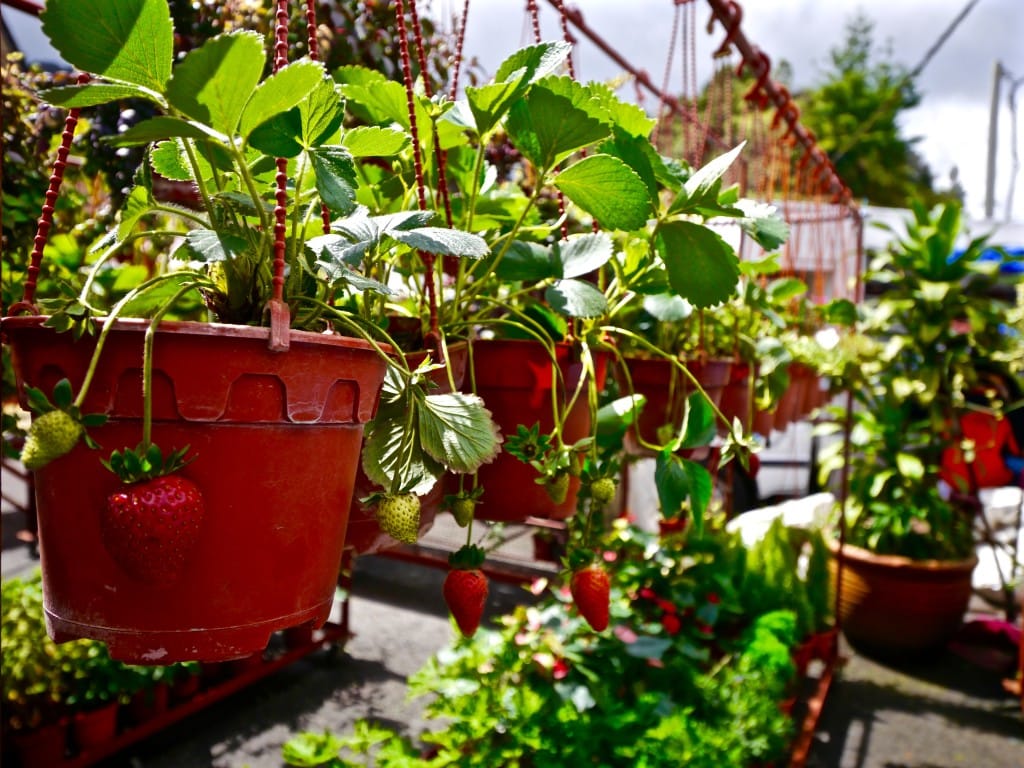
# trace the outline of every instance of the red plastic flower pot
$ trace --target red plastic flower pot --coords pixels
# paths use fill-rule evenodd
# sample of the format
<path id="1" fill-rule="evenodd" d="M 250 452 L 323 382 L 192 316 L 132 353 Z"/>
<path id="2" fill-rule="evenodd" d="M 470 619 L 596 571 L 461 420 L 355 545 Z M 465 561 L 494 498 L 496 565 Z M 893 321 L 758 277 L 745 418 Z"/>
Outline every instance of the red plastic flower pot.
<path id="1" fill-rule="evenodd" d="M 518 425 L 529 427 L 538 422 L 541 433 L 552 431 L 554 424 L 552 409 L 553 364 L 546 347 L 538 342 L 502 339 L 473 342 L 472 359 L 476 389 L 504 436 L 514 435 Z M 493 462 L 482 466 L 476 475 L 484 491 L 475 514 L 480 519 L 492 521 L 521 521 L 529 517 L 567 519 L 575 510 L 579 479 L 571 477 L 567 495 L 563 503 L 555 503 L 537 481 L 538 473 L 534 468 L 503 450 Z M 583 365 L 575 356 L 575 348 L 566 342 L 554 346 L 563 386 L 559 385 L 555 396 L 562 405 L 567 404 L 583 374 Z M 563 442 L 572 444 L 591 433 L 591 419 L 585 389 L 567 414 L 563 428 Z M 607 370 L 607 354 L 596 354 L 595 373 L 599 386 L 603 383 Z"/>
<path id="2" fill-rule="evenodd" d="M 58 643 L 85 636 L 107 643 L 114 658 L 135 664 L 163 664 L 192 659 L 213 661 L 242 657 L 265 648 L 273 631 L 309 621 L 322 625 L 332 607 L 364 425 L 374 414 L 386 363 L 367 343 L 349 338 L 291 330 L 288 352 L 268 350 L 269 329 L 197 323 L 161 323 L 154 342 L 153 441 L 166 451 L 190 445 L 195 459 L 179 473 L 200 487 L 206 510 L 194 548 L 187 554 L 186 568 L 170 583 L 136 578 L 108 551 L 101 522 L 106 498 L 123 484 L 102 466 L 99 459 L 141 440 L 143 339 L 147 321 L 121 320 L 110 334 L 82 412 L 107 414 L 107 424 L 89 431 L 104 450 L 90 451 L 83 443 L 35 473 L 45 611 L 49 633 Z M 3 330 L 12 344 L 17 381 L 49 391 L 65 376 L 78 391 L 95 344 L 44 327 L 42 317 L 5 318 Z"/>

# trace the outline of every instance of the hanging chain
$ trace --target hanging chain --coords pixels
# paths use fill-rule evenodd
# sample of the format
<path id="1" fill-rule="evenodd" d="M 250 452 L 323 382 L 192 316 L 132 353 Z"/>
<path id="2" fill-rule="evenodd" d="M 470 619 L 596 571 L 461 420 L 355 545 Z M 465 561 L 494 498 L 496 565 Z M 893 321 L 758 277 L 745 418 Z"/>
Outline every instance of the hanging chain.
<path id="1" fill-rule="evenodd" d="M 267 304 L 270 315 L 270 336 L 269 347 L 271 351 L 287 351 L 289 344 L 290 312 L 283 298 L 286 244 L 285 240 L 288 196 L 287 191 L 287 158 L 278 157 L 276 161 L 276 186 L 274 216 L 274 233 L 273 290 L 272 297 Z M 288 10 L 288 0 L 278 0 L 276 14 L 273 72 L 277 72 L 287 64 L 288 32 L 289 15 Z"/>
<path id="2" fill-rule="evenodd" d="M 403 0 L 396 0 L 395 4 L 396 20 L 399 36 L 400 56 L 406 95 L 413 149 L 415 175 L 419 207 L 421 211 L 427 211 L 427 205 L 422 160 L 422 149 L 418 129 L 409 48 L 408 33 L 405 21 L 405 6 Z M 435 259 L 433 254 L 422 251 L 418 251 L 419 256 L 424 266 L 424 277 L 429 315 L 429 327 L 427 343 L 435 342 L 439 347 L 440 337 L 438 324 L 437 301 L 434 269 Z M 440 360 L 440 348 L 437 356 Z"/>
<path id="3" fill-rule="evenodd" d="M 9 316 L 24 312 L 37 314 L 38 310 L 34 303 L 38 277 L 40 270 L 44 250 L 53 221 L 55 206 L 62 184 L 68 156 L 80 114 L 80 108 L 72 108 L 66 118 L 60 144 L 49 181 L 37 227 L 21 301 L 14 304 L 8 310 Z M 77 77 L 77 84 L 82 85 L 90 81 L 90 75 L 83 73 Z"/>

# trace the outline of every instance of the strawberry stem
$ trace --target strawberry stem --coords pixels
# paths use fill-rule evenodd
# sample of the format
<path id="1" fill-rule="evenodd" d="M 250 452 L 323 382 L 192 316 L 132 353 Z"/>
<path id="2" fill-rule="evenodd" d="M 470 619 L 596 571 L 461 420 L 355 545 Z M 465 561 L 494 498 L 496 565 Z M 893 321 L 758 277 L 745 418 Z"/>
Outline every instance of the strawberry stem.
<path id="1" fill-rule="evenodd" d="M 163 317 L 180 298 L 192 289 L 194 285 L 190 283 L 178 289 L 174 295 L 153 317 L 144 337 L 143 386 L 142 448 L 145 452 L 151 444 L 152 418 L 152 383 L 153 349 L 157 327 Z"/>
<path id="2" fill-rule="evenodd" d="M 111 310 L 104 320 L 104 324 L 99 336 L 78 394 L 74 402 L 74 406 L 81 408 L 87 395 L 96 371 L 101 354 L 107 338 L 113 327 L 114 321 L 129 303 L 151 288 L 169 279 L 180 279 L 183 273 L 177 272 L 157 276 L 148 280 L 127 293 Z M 189 288 L 193 287 L 194 283 L 190 283 Z"/>

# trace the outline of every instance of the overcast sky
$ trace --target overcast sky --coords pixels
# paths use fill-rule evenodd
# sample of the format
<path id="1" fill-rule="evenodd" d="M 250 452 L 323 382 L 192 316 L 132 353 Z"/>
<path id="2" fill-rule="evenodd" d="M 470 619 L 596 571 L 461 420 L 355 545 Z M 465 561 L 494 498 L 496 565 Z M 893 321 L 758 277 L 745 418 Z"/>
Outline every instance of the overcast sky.
<path id="1" fill-rule="evenodd" d="M 956 166 L 967 194 L 967 212 L 978 218 L 983 213 L 990 106 L 996 61 L 1018 80 L 1024 79 L 1024 0 L 980 0 L 919 76 L 918 87 L 923 97 L 920 106 L 904 115 L 905 135 L 921 137 L 918 147 L 942 187 L 947 185 L 950 172 Z M 917 65 L 955 17 L 969 4 L 966 0 L 747 0 L 742 2 L 744 34 L 775 62 L 790 62 L 795 87 L 815 86 L 827 66 L 829 50 L 842 43 L 845 23 L 860 9 L 875 22 L 875 40 L 879 45 L 891 43 L 895 61 L 909 69 Z M 646 70 L 655 84 L 661 84 L 668 54 L 675 0 L 575 0 L 587 23 L 638 68 Z M 533 38 L 526 25 L 525 0 L 471 0 L 466 47 L 491 73 L 504 57 Z M 1010 191 L 1012 160 L 1008 78 L 1003 78 L 998 127 L 995 218 L 1003 219 Z M 622 69 L 583 38 L 576 56 L 577 76 L 584 80 L 609 80 L 622 75 Z M 705 2 L 697 0 L 697 55 L 699 86 L 705 82 L 711 71 L 711 53 L 724 36 L 718 24 L 709 36 L 705 31 L 711 11 Z M 542 35 L 547 39 L 561 37 L 558 22 L 549 0 L 540 0 Z M 462 10 L 464 0 L 419 0 L 439 18 L 450 18 Z M 1024 171 L 1016 172 L 1012 219 L 1024 223 Z M 1024 159 L 1024 115 L 1018 121 L 1016 148 Z M 672 89 L 680 90 L 678 45 Z M 1017 104 L 1024 104 L 1024 88 L 1016 88 Z M 5 19 L 19 15 L 4 7 Z M 630 97 L 634 89 L 626 88 L 621 95 Z M 46 39 L 24 42 L 37 46 Z"/>
<path id="2" fill-rule="evenodd" d="M 980 0 L 919 76 L 918 87 L 923 97 L 919 107 L 905 114 L 905 136 L 921 136 L 918 146 L 941 186 L 947 186 L 950 170 L 956 165 L 967 194 L 967 211 L 974 217 L 983 213 L 989 119 L 994 67 L 997 60 L 1017 79 L 1024 78 L 1024 0 Z M 843 42 L 845 23 L 860 9 L 875 22 L 875 41 L 880 45 L 891 42 L 894 60 L 909 69 L 917 65 L 947 27 L 967 5 L 969 0 L 741 0 L 744 32 L 749 39 L 767 53 L 773 62 L 789 61 L 796 87 L 816 85 L 827 67 L 829 50 Z M 586 21 L 638 68 L 646 69 L 654 83 L 661 85 L 671 37 L 674 0 L 575 0 Z M 516 47 L 533 39 L 524 35 L 525 0 L 471 0 L 466 45 L 490 69 Z M 1008 98 L 1009 83 L 1004 78 L 998 131 L 996 187 L 996 218 L 1005 216 L 1011 173 L 1011 125 Z M 707 3 L 697 0 L 698 75 L 702 86 L 711 72 L 711 52 L 725 36 L 717 24 L 710 36 L 705 32 L 710 13 Z M 603 80 L 616 77 L 622 70 L 597 49 L 581 40 L 577 60 L 578 78 Z M 546 39 L 560 36 L 557 18 L 546 0 L 538 0 L 542 10 L 542 34 Z M 1012 218 L 1024 222 L 1024 171 L 1017 171 Z M 434 6 L 443 12 L 461 11 L 462 0 L 434 0 Z M 1017 148 L 1024 161 L 1024 114 L 1018 120 Z M 1024 112 L 1024 86 L 1015 89 L 1020 112 Z M 677 46 L 675 88 L 680 86 L 680 60 Z"/>

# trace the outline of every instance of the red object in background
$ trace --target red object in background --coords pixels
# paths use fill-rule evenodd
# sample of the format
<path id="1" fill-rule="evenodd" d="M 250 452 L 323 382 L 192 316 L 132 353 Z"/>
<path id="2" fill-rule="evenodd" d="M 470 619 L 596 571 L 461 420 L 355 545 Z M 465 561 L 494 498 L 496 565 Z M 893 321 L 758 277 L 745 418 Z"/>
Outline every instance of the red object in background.
<path id="1" fill-rule="evenodd" d="M 960 418 L 961 441 L 969 440 L 974 442 L 973 460 L 967 463 L 964 449 L 959 445 L 948 448 L 943 454 L 940 471 L 941 477 L 955 489 L 963 493 L 981 488 L 1005 486 L 1013 483 L 1015 478 L 1005 459 L 1005 454 L 1020 455 L 1020 449 L 1017 444 L 1008 419 L 1000 418 L 984 412 L 969 411 Z"/>

